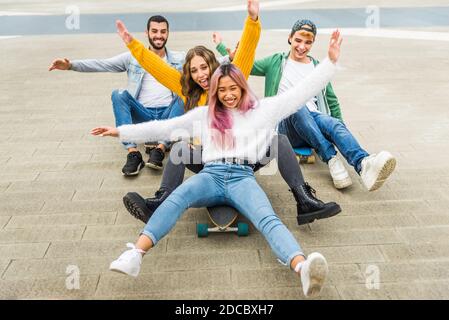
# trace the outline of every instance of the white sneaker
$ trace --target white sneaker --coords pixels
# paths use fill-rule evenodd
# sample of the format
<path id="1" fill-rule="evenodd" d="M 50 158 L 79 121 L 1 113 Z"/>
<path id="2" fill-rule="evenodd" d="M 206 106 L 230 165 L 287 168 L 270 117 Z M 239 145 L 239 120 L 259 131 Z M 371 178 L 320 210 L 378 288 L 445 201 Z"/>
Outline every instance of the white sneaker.
<path id="1" fill-rule="evenodd" d="M 348 172 L 341 161 L 336 155 L 329 160 L 328 164 L 335 188 L 340 189 L 342 189 L 348 187 L 352 185 L 352 181 L 350 177 Z"/>
<path id="2" fill-rule="evenodd" d="M 361 165 L 362 169 L 360 175 L 363 182 L 368 191 L 373 191 L 379 189 L 394 170 L 396 165 L 396 160 L 389 152 L 385 151 L 381 151 L 380 153 L 371 155 L 363 159 Z"/>
<path id="3" fill-rule="evenodd" d="M 320 253 L 314 252 L 308 256 L 306 260 L 302 264 L 300 272 L 303 291 L 306 297 L 315 297 L 319 295 L 321 291 L 326 278 L 328 273 L 328 267 L 326 259 Z"/>
<path id="4" fill-rule="evenodd" d="M 143 250 L 136 248 L 134 244 L 130 243 L 127 243 L 127 247 L 131 249 L 122 253 L 119 258 L 111 263 L 109 269 L 116 272 L 123 273 L 129 275 L 133 277 L 137 277 L 140 271 L 141 264 L 142 260 L 142 253 L 146 253 Z"/>

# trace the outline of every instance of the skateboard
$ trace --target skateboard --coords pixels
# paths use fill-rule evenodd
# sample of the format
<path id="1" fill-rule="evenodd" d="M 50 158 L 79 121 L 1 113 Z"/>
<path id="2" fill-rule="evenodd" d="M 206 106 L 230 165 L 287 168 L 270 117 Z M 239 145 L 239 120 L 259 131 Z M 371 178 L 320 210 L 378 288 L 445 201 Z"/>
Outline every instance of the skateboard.
<path id="1" fill-rule="evenodd" d="M 300 163 L 312 164 L 315 163 L 315 156 L 313 153 L 311 148 L 293 148 L 294 151 Z"/>
<path id="2" fill-rule="evenodd" d="M 247 236 L 249 233 L 249 227 L 247 223 L 239 222 L 237 223 L 237 227 L 233 227 L 231 226 L 237 219 L 239 212 L 232 207 L 224 206 L 218 206 L 214 207 L 208 207 L 208 216 L 214 227 L 210 228 L 208 224 L 197 224 L 197 233 L 198 237 L 206 237 L 212 232 L 237 232 L 238 236 Z"/>

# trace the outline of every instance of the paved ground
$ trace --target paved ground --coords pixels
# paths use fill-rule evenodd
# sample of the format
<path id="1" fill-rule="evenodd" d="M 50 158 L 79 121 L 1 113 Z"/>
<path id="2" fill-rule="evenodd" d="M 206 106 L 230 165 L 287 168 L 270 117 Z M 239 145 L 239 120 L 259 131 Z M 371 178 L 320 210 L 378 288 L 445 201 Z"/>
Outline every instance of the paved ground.
<path id="1" fill-rule="evenodd" d="M 134 280 L 108 272 L 108 265 L 125 247 L 126 242 L 134 241 L 143 225 L 130 217 L 121 202 L 121 197 L 131 189 L 150 196 L 157 188 L 162 174 L 146 169 L 135 179 L 125 179 L 119 174 L 126 155 L 116 140 L 90 137 L 88 133 L 93 126 L 113 123 L 110 96 L 112 90 L 125 85 L 125 74 L 80 74 L 68 72 L 47 72 L 47 66 L 53 58 L 65 56 L 72 58 L 107 57 L 125 50 L 115 34 L 32 36 L 0 40 L 2 74 L 0 104 L 1 163 L 0 180 L 0 298 L 5 299 L 135 299 L 303 299 L 298 278 L 278 263 L 261 235 L 253 230 L 247 239 L 231 235 L 215 235 L 202 240 L 195 236 L 195 223 L 207 221 L 205 209 L 188 210 L 172 232 L 145 258 L 141 276 Z M 354 186 L 344 192 L 333 189 L 325 164 L 303 166 L 306 179 L 317 189 L 320 199 L 339 201 L 344 211 L 335 218 L 300 227 L 296 225 L 294 200 L 279 175 L 257 177 L 279 215 L 308 252 L 320 250 L 330 262 L 330 276 L 321 298 L 330 299 L 449 299 L 449 197 L 445 191 L 449 186 L 449 155 L 447 137 L 449 133 L 448 84 L 449 41 L 346 36 L 341 64 L 344 68 L 333 81 L 342 105 L 345 121 L 367 151 L 376 152 L 385 149 L 395 154 L 398 160 L 397 170 L 382 190 L 366 193 L 353 171 Z M 169 44 L 172 49 L 186 49 L 196 44 L 209 43 L 211 31 L 172 33 Z M 286 47 L 285 32 L 265 29 L 256 56 L 261 57 Z M 30 5 L 28 1 L 16 8 L 23 11 L 53 10 L 51 3 Z M 328 35 L 322 34 L 318 38 L 313 55 L 324 57 Z M 66 284 L 76 272 L 75 265 L 80 273 L 80 289 L 68 290 Z M 420 28 L 413 29 L 428 32 L 429 40 L 434 32 L 447 33 L 447 27 Z M 264 92 L 262 79 L 251 78 L 251 84 L 260 96 Z M 222 33 L 231 44 L 238 38 L 240 32 L 231 31 Z M 11 10 L 7 1 L 0 1 L 1 10 Z M 327 3 L 310 2 L 303 5 L 322 7 Z M 400 1 L 399 5 L 414 6 L 416 1 Z M 378 270 L 380 285 L 372 286 Z M 94 12 L 101 13 L 100 1 Z M 441 0 L 428 5 L 446 4 Z M 229 5 L 239 5 L 238 1 L 229 1 Z"/>

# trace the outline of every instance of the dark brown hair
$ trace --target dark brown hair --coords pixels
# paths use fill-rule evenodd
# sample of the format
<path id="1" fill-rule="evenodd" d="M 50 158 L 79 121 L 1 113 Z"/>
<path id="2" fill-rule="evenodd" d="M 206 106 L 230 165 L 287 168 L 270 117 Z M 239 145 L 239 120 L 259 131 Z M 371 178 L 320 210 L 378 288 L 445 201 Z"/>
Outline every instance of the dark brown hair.
<path id="1" fill-rule="evenodd" d="M 190 69 L 191 61 L 193 57 L 198 56 L 203 58 L 207 64 L 210 70 L 210 78 L 218 67 L 219 65 L 214 53 L 210 50 L 203 46 L 196 46 L 188 51 L 186 55 L 185 62 L 183 66 L 183 71 L 181 79 L 182 91 L 183 94 L 186 98 L 186 102 L 184 108 L 186 112 L 197 106 L 200 99 L 204 91 L 204 89 L 200 86 L 192 79 Z"/>

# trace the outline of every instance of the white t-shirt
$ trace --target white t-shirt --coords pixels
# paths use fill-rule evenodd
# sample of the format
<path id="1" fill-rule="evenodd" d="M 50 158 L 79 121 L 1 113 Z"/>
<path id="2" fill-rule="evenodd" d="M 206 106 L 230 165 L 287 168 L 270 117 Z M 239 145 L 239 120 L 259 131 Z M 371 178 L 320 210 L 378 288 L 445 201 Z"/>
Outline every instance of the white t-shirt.
<path id="1" fill-rule="evenodd" d="M 314 69 L 314 65 L 312 61 L 308 63 L 303 63 L 295 61 L 289 58 L 285 66 L 278 90 L 278 94 L 288 91 L 288 90 L 304 80 Z M 306 105 L 310 111 L 319 112 L 316 103 L 317 99 L 315 97 L 306 102 Z"/>
<path id="2" fill-rule="evenodd" d="M 171 91 L 157 81 L 152 75 L 145 71 L 142 82 L 142 86 L 137 100 L 143 105 L 148 108 L 164 107 L 169 106 L 173 98 Z M 167 57 L 164 57 L 163 61 L 167 61 Z"/>

